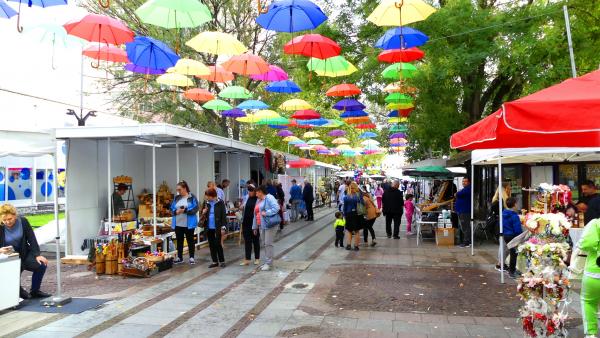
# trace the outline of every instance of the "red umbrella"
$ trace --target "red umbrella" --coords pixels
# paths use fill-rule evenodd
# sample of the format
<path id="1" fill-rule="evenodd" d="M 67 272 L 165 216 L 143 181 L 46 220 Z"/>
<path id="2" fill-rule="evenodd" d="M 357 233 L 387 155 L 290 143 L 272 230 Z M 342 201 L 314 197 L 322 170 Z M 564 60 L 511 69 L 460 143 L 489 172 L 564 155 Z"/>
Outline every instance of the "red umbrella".
<path id="1" fill-rule="evenodd" d="M 300 160 L 289 161 L 288 164 L 290 168 L 308 168 L 314 165 L 315 165 L 316 162 L 313 160 L 302 158 L 298 159 Z"/>
<path id="2" fill-rule="evenodd" d="M 372 123 L 367 123 L 365 124 L 360 124 L 356 126 L 355 127 L 355 128 L 360 129 L 376 129 L 376 125 Z"/>
<path id="3" fill-rule="evenodd" d="M 320 59 L 326 59 L 331 57 L 340 55 L 341 51 L 341 47 L 334 41 L 319 34 L 307 34 L 294 38 L 284 46 L 284 52 L 287 54 L 292 54 L 303 55 L 309 57 L 314 57 Z"/>
<path id="4" fill-rule="evenodd" d="M 293 119 L 291 119 L 290 123 L 286 126 L 291 127 L 293 127 L 303 129 L 309 129 L 312 127 L 309 125 L 301 125 L 297 123 L 297 120 Z"/>
<path id="5" fill-rule="evenodd" d="M 339 97 L 352 96 L 361 94 L 361 90 L 356 85 L 352 84 L 340 84 L 330 88 L 326 93 L 327 96 L 335 96 Z"/>
<path id="6" fill-rule="evenodd" d="M 191 100 L 199 102 L 207 102 L 212 100 L 215 99 L 215 95 L 207 90 L 199 88 L 193 88 L 195 89 L 186 90 L 184 93 L 184 97 Z"/>
<path id="7" fill-rule="evenodd" d="M 291 118 L 299 120 L 308 120 L 317 119 L 321 118 L 321 115 L 317 112 L 314 110 L 309 110 L 311 109 L 307 110 L 300 110 L 295 112 L 291 117 Z"/>
<path id="8" fill-rule="evenodd" d="M 104 46 L 91 46 L 87 48 L 83 51 L 83 55 L 87 56 L 94 59 L 99 60 L 114 62 L 118 62 L 127 63 L 129 62 L 126 51 L 118 47 L 111 45 L 106 45 Z"/>
<path id="9" fill-rule="evenodd" d="M 206 80 L 213 82 L 222 83 L 230 81 L 232 81 L 235 77 L 233 73 L 229 72 L 222 67 L 220 66 L 209 66 L 211 73 L 208 75 L 195 76 L 198 78 Z"/>
<path id="10" fill-rule="evenodd" d="M 125 24 L 120 21 L 104 15 L 94 14 L 88 14 L 79 21 L 65 24 L 64 27 L 68 34 L 79 37 L 88 41 L 116 45 L 120 45 L 134 40 L 134 32 L 129 29 Z"/>
<path id="11" fill-rule="evenodd" d="M 245 76 L 251 75 L 255 75 L 264 74 L 270 71 L 269 64 L 265 61 L 259 56 L 252 54 L 248 53 L 244 53 L 244 54 L 231 57 L 230 59 L 222 64 L 222 67 L 227 71 Z"/>
<path id="12" fill-rule="evenodd" d="M 418 60 L 424 57 L 425 53 L 417 47 L 412 47 L 407 49 L 393 49 L 384 51 L 379 54 L 378 59 L 381 62 L 393 63 L 402 62 L 410 62 Z"/>

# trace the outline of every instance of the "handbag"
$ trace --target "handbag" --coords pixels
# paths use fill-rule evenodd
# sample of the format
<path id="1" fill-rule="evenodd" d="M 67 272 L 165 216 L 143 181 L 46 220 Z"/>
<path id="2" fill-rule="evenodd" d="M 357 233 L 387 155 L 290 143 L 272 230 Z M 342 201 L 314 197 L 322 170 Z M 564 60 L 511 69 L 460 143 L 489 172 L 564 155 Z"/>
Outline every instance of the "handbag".
<path id="1" fill-rule="evenodd" d="M 279 226 L 282 220 L 279 214 L 279 211 L 275 214 L 270 216 L 267 215 L 263 216 L 261 215 L 261 222 L 264 228 L 266 229 L 270 229 L 276 226 Z M 266 198 L 262 209 L 262 210 L 266 212 L 264 204 L 266 204 Z"/>

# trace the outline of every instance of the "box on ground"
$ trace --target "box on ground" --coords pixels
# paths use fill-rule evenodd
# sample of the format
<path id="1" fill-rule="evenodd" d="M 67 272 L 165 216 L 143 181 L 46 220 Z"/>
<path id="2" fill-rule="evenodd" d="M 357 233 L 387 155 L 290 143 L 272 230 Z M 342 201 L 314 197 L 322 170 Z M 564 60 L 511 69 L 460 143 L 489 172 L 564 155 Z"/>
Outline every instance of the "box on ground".
<path id="1" fill-rule="evenodd" d="M 452 246 L 454 245 L 455 233 L 454 228 L 437 228 L 436 231 L 436 244 L 439 246 Z"/>

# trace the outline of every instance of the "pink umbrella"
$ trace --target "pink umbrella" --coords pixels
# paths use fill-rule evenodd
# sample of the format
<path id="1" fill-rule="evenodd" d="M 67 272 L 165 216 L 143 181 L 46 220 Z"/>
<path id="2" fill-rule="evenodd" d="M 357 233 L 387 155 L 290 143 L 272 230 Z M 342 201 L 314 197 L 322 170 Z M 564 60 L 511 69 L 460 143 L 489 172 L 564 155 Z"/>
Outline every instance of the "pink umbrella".
<path id="1" fill-rule="evenodd" d="M 277 133 L 277 136 L 286 137 L 290 136 L 294 136 L 294 135 L 291 131 L 287 130 L 282 130 Z"/>
<path id="2" fill-rule="evenodd" d="M 281 68 L 277 66 L 271 65 L 269 67 L 270 70 L 266 73 L 262 74 L 249 75 L 252 80 L 269 82 L 280 81 L 288 80 L 289 78 L 287 73 Z"/>
<path id="3" fill-rule="evenodd" d="M 346 135 L 346 132 L 344 130 L 340 130 L 339 129 L 331 131 L 328 134 L 328 136 L 335 137 L 341 137 Z"/>
<path id="4" fill-rule="evenodd" d="M 314 144 L 313 149 L 318 151 L 319 150 L 328 150 L 328 148 L 326 146 L 322 145 L 315 145 Z"/>

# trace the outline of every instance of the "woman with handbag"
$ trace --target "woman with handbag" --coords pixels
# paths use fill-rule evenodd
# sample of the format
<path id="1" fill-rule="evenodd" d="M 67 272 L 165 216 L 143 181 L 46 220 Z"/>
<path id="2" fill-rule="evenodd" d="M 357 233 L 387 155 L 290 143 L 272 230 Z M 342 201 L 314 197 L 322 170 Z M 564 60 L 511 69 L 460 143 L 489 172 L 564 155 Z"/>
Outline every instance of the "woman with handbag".
<path id="1" fill-rule="evenodd" d="M 256 195 L 258 199 L 254 211 L 254 215 L 255 215 L 252 229 L 256 236 L 259 232 L 264 241 L 265 253 L 265 263 L 261 269 L 263 271 L 267 271 L 271 270 L 273 265 L 274 249 L 273 245 L 276 232 L 281 221 L 279 214 L 280 207 L 278 202 L 274 196 L 268 193 L 267 187 L 265 185 L 261 185 L 256 190 Z"/>
<path id="2" fill-rule="evenodd" d="M 578 245 L 579 249 L 587 254 L 582 282 L 581 297 L 581 302 L 583 311 L 584 333 L 586 338 L 596 337 L 599 332 L 598 327 L 598 314 L 600 302 L 600 219 L 594 219 L 586 225 L 581 239 Z"/>
<path id="3" fill-rule="evenodd" d="M 374 202 L 371 197 L 370 193 L 365 192 L 363 195 L 364 204 L 366 209 L 366 213 L 363 232 L 363 236 L 365 245 L 369 244 L 368 240 L 369 232 L 371 235 L 371 246 L 373 247 L 377 244 L 375 241 L 376 237 L 373 227 L 376 220 L 381 214 L 380 210 L 376 207 Z"/>
<path id="4" fill-rule="evenodd" d="M 202 211 L 203 225 L 205 229 L 211 255 L 213 263 L 208 268 L 214 268 L 220 266 L 225 268 L 225 263 L 223 247 L 221 241 L 221 229 L 227 225 L 227 221 L 226 210 L 224 202 L 218 198 L 216 189 L 211 188 L 205 191 L 205 195 L 206 201 Z"/>
<path id="5" fill-rule="evenodd" d="M 363 199 L 358 186 L 356 182 L 352 182 L 349 187 L 344 199 L 343 205 L 346 224 L 346 229 L 348 236 L 346 250 L 352 250 L 351 246 L 354 238 L 354 251 L 358 251 L 359 247 L 360 237 L 359 233 L 363 226 L 364 222 L 365 208 Z"/>

